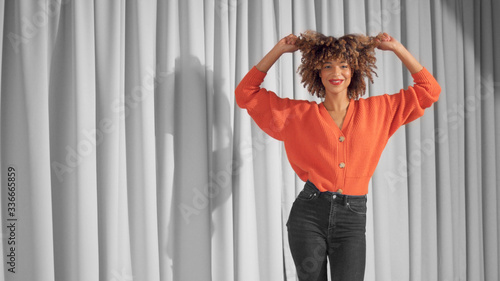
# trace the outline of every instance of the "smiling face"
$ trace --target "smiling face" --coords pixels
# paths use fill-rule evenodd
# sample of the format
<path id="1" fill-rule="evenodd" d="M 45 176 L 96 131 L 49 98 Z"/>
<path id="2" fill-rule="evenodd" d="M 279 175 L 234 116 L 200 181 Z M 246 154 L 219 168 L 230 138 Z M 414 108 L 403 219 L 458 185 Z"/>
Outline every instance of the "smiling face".
<path id="1" fill-rule="evenodd" d="M 351 81 L 352 74 L 351 69 L 349 65 L 346 61 L 342 60 L 333 59 L 323 63 L 319 74 L 322 82 L 325 88 L 325 95 L 334 94 L 343 94 L 347 95 L 349 86 Z"/>

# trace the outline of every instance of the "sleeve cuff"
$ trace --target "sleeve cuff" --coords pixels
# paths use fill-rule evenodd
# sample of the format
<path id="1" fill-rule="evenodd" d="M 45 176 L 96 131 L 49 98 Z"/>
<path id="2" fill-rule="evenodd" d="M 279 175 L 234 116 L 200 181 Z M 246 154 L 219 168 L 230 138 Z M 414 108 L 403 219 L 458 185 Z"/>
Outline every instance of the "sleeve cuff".
<path id="1" fill-rule="evenodd" d="M 253 85 L 259 85 L 263 82 L 265 77 L 266 77 L 267 73 L 259 71 L 254 65 L 248 73 L 246 78 L 248 79 L 247 83 Z"/>
<path id="2" fill-rule="evenodd" d="M 432 104 L 438 100 L 441 90 L 440 86 L 434 76 L 424 67 L 422 70 L 412 75 L 415 84 L 414 87 L 419 86 L 425 90 L 425 94 L 423 93 L 418 96 L 419 101 L 424 108 L 430 107 Z"/>
<path id="3" fill-rule="evenodd" d="M 434 77 L 430 73 L 424 66 L 419 72 L 412 74 L 414 81 L 426 81 L 426 82 L 434 80 Z"/>

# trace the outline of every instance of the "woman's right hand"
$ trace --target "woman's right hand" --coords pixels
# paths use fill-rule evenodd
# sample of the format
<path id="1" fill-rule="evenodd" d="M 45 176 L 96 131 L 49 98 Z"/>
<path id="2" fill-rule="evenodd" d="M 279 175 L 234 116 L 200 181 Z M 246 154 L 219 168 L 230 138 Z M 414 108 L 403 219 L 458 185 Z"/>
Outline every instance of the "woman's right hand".
<path id="1" fill-rule="evenodd" d="M 292 53 L 298 50 L 298 48 L 295 44 L 297 40 L 297 36 L 290 34 L 279 41 L 273 48 L 270 52 L 265 55 L 262 59 L 256 66 L 257 69 L 262 72 L 267 72 L 271 67 L 279 58 L 282 54 L 287 53 Z"/>
<path id="2" fill-rule="evenodd" d="M 275 48 L 279 49 L 282 53 L 292 53 L 298 50 L 298 48 L 295 44 L 298 38 L 296 35 L 292 34 L 289 35 L 283 38 L 276 44 Z"/>

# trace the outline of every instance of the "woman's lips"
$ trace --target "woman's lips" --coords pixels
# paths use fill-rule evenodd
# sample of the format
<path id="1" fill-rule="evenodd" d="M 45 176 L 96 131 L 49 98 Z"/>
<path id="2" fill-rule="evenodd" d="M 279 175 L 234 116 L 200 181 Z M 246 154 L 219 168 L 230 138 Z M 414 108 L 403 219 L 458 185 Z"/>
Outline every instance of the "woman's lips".
<path id="1" fill-rule="evenodd" d="M 338 85 L 342 84 L 343 80 L 341 79 L 330 79 L 329 82 L 333 85 Z"/>

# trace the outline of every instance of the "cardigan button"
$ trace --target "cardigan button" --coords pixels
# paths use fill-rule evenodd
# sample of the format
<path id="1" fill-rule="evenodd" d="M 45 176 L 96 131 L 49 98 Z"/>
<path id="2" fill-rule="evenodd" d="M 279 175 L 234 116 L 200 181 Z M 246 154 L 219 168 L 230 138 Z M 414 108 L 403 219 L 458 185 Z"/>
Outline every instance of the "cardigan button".
<path id="1" fill-rule="evenodd" d="M 341 194 L 343 193 L 343 190 L 342 189 L 338 189 L 337 192 Z"/>
<path id="2" fill-rule="evenodd" d="M 342 161 L 339 165 L 340 168 L 344 168 L 345 167 L 345 163 L 343 162 Z"/>
<path id="3" fill-rule="evenodd" d="M 346 139 L 345 138 L 344 136 L 340 136 L 339 139 L 340 142 L 342 142 Z"/>

